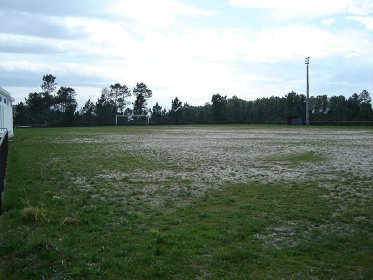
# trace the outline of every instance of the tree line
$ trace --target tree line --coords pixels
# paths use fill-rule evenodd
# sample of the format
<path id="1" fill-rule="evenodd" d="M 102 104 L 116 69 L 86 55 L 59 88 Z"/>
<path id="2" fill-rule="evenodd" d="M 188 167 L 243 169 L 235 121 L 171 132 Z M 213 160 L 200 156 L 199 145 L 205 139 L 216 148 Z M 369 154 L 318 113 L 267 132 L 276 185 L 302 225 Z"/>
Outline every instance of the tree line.
<path id="1" fill-rule="evenodd" d="M 18 103 L 15 107 L 15 125 L 51 126 L 90 125 L 113 125 L 118 115 L 127 117 L 118 118 L 118 124 L 137 124 L 149 119 L 151 124 L 196 124 L 219 123 L 286 123 L 289 118 L 305 119 L 306 96 L 292 91 L 282 97 L 273 96 L 268 98 L 261 98 L 251 101 L 247 101 L 234 96 L 228 99 L 226 95 L 216 94 L 212 95 L 211 101 L 202 106 L 192 106 L 176 97 L 171 100 L 171 107 L 168 111 L 157 103 L 151 108 L 147 107 L 148 99 L 152 97 L 152 91 L 143 83 L 136 84 L 132 91 L 124 84 L 116 83 L 102 89 L 100 97 L 95 102 L 89 99 L 81 109 L 77 111 L 76 91 L 70 87 L 61 87 L 57 90 L 56 76 L 49 74 L 43 76 L 41 88 L 41 92 L 29 93 L 24 102 Z M 328 97 L 327 95 L 312 96 L 309 100 L 310 106 L 310 116 L 311 122 L 346 122 L 373 121 L 373 113 L 370 94 L 366 89 L 359 93 L 355 93 L 347 98 L 341 95 Z M 132 103 L 126 99 L 132 95 L 136 99 Z"/>

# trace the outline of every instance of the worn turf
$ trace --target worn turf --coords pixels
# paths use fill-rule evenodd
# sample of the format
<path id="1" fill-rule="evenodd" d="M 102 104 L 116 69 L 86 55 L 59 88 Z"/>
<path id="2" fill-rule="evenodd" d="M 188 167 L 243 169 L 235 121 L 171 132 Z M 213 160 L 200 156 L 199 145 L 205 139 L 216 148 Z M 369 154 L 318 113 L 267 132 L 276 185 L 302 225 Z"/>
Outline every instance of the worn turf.
<path id="1" fill-rule="evenodd" d="M 0 279 L 371 279 L 373 275 L 373 209 L 372 204 L 373 174 L 373 134 L 370 128 L 315 128 L 275 126 L 180 126 L 176 127 L 112 127 L 33 129 L 17 129 L 11 142 L 4 205 L 4 213 L 0 220 Z"/>

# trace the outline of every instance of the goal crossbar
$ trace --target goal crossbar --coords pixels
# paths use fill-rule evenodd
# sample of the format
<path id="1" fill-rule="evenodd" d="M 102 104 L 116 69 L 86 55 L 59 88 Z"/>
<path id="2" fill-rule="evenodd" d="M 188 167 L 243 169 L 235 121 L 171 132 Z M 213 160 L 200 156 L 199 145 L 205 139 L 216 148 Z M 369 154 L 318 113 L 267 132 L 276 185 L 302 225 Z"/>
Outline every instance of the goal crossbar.
<path id="1" fill-rule="evenodd" d="M 118 124 L 118 117 L 128 118 L 127 119 L 129 120 L 127 121 L 131 121 L 135 118 L 145 118 L 146 120 L 146 124 L 148 125 L 150 121 L 150 115 L 116 115 L 115 122 L 116 127 Z"/>

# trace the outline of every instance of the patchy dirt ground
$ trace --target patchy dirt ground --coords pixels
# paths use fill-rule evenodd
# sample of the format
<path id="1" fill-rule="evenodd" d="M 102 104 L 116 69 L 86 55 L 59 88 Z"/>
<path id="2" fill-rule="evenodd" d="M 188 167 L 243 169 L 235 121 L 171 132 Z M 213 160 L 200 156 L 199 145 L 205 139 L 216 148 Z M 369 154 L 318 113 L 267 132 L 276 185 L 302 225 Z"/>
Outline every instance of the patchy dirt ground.
<path id="1" fill-rule="evenodd" d="M 194 195 L 200 195 L 207 189 L 230 183 L 264 183 L 280 181 L 290 183 L 316 181 L 321 187 L 329 189 L 330 193 L 322 199 L 339 199 L 343 208 L 344 203 L 367 203 L 372 194 L 373 178 L 372 174 L 373 160 L 373 135 L 371 131 L 344 129 L 331 129 L 281 128 L 274 131 L 270 129 L 187 128 L 157 128 L 143 135 L 124 134 L 92 135 L 77 135 L 67 140 L 61 140 L 57 142 L 82 143 L 102 143 L 108 157 L 122 153 L 140 156 L 145 161 L 152 162 L 155 167 L 150 170 L 137 165 L 133 170 L 124 172 L 119 165 L 115 170 L 100 170 L 95 179 L 116 189 L 119 193 L 136 185 L 137 191 L 142 190 L 141 198 L 152 204 L 161 204 L 169 198 L 175 199 L 179 194 L 184 192 Z M 76 183 L 84 188 L 85 177 L 76 178 Z"/>
<path id="2" fill-rule="evenodd" d="M 368 206 L 371 202 L 373 195 L 373 131 L 351 130 L 352 129 L 282 128 L 274 130 L 268 129 L 164 128 L 154 129 L 149 133 L 142 135 L 112 134 L 87 137 L 72 137 L 70 143 L 103 143 L 108 157 L 118 153 L 140 155 L 145 161 L 153 163 L 155 167 L 149 170 L 138 165 L 132 170 L 123 171 L 120 167 L 113 170 L 101 170 L 94 179 L 100 186 L 97 194 L 97 183 L 91 186 L 87 184 L 88 178 L 82 177 L 76 178 L 75 183 L 83 190 L 90 191 L 100 199 L 120 201 L 130 204 L 142 201 L 153 207 L 162 209 L 171 202 L 180 206 L 187 204 L 197 197 L 203 196 L 206 191 L 213 188 L 218 188 L 227 184 L 246 183 L 284 183 L 290 187 L 295 183 L 307 184 L 311 182 L 328 191 L 319 198 L 325 201 L 338 202 L 333 217 L 341 216 L 352 205 Z M 330 220 L 321 225 L 294 220 L 283 220 L 259 233 L 255 236 L 263 242 L 263 246 L 272 246 L 278 249 L 297 246 L 303 241 L 312 238 L 317 231 L 322 239 L 322 232 L 340 234 L 351 233 L 354 229 L 349 225 Z"/>
<path id="3" fill-rule="evenodd" d="M 177 278 L 200 279 L 243 278 L 264 279 L 371 279 L 372 272 L 373 224 L 372 208 L 373 204 L 373 132 L 372 128 L 347 127 L 343 128 L 238 125 L 231 126 L 125 127 L 82 127 L 20 130 L 10 144 L 10 157 L 2 236 L 0 266 L 9 276 L 35 278 L 97 278 L 134 277 L 140 279 L 166 278 L 172 274 Z"/>

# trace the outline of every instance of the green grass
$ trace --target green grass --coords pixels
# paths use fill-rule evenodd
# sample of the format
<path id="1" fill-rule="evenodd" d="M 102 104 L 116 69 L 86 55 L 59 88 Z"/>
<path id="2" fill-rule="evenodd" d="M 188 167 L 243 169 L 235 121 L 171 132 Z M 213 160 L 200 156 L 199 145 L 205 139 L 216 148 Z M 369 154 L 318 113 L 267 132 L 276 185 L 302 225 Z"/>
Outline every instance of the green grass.
<path id="1" fill-rule="evenodd" d="M 322 187 L 318 178 L 312 181 L 232 182 L 227 181 L 219 183 L 207 182 L 209 188 L 199 195 L 194 194 L 194 179 L 169 175 L 147 181 L 139 175 L 132 176 L 133 172 L 159 172 L 165 170 L 179 172 L 183 170 L 175 160 L 165 160 L 153 150 L 136 146 L 135 137 L 167 134 L 168 127 L 104 127 L 98 128 L 28 129 L 15 131 L 16 136 L 11 140 L 3 215 L 0 219 L 0 279 L 264 279 L 371 279 L 373 275 L 372 203 L 371 198 L 365 203 L 350 203 L 336 216 L 336 210 L 342 206 L 339 199 L 321 199 L 331 195 L 331 190 Z M 280 164 L 320 164 L 329 158 L 316 152 L 303 152 L 264 158 L 263 163 Z M 115 136 L 122 135 L 131 136 L 119 141 L 124 147 L 122 152 L 115 142 L 75 142 L 75 138 L 95 140 L 106 134 Z M 117 177 L 110 179 L 98 176 L 108 170 L 122 171 Z M 370 190 L 370 185 L 359 185 L 361 178 L 349 176 L 348 185 L 356 184 Z M 252 127 L 228 127 L 223 129 L 248 130 Z M 284 128 L 275 126 L 260 128 L 274 131 Z M 197 129 L 221 129 L 208 126 Z M 176 129 L 193 129 L 193 127 L 176 127 Z"/>

